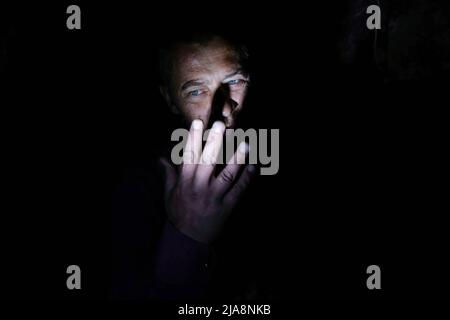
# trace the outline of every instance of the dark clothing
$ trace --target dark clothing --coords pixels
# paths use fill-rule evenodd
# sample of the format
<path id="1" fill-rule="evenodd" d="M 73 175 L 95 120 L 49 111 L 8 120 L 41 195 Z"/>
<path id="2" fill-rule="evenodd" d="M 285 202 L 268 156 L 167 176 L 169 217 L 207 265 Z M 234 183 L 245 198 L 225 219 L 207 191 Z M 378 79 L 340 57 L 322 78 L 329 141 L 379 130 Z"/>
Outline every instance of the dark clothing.
<path id="1" fill-rule="evenodd" d="M 210 247 L 194 240 L 178 231 L 166 218 L 163 202 L 162 185 L 163 181 L 157 173 L 157 167 L 154 162 L 149 166 L 142 166 L 128 171 L 114 194 L 113 205 L 113 298 L 141 298 L 164 299 L 200 298 L 204 295 L 208 281 L 208 265 L 210 254 Z"/>

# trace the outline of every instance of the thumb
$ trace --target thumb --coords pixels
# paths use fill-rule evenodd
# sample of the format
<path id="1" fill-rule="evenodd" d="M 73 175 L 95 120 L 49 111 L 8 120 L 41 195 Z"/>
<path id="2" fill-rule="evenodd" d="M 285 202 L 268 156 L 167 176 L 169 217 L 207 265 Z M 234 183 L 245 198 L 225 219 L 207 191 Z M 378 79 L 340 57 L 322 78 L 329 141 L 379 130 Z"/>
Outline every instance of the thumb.
<path id="1" fill-rule="evenodd" d="M 176 181 L 176 173 L 175 169 L 169 162 L 166 158 L 159 158 L 159 163 L 163 170 L 163 174 L 165 182 L 165 195 L 168 195 L 175 185 Z"/>

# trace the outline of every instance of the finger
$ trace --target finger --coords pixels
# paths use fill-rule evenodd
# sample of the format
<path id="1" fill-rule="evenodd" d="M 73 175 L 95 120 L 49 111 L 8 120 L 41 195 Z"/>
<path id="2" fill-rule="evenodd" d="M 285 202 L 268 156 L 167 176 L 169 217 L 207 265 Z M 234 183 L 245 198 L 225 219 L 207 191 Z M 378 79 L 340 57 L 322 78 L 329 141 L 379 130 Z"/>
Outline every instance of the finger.
<path id="1" fill-rule="evenodd" d="M 256 167 L 254 165 L 250 165 L 246 167 L 244 171 L 234 185 L 230 190 L 225 196 L 223 200 L 224 204 L 228 206 L 233 207 L 236 203 L 237 201 L 242 195 L 247 188 L 250 182 L 256 171 Z"/>
<path id="2" fill-rule="evenodd" d="M 164 183 L 164 190 L 165 190 L 164 194 L 167 196 L 171 191 L 175 185 L 176 183 L 176 171 L 174 167 L 170 164 L 168 160 L 164 158 L 160 158 L 159 161 L 160 164 L 163 169 Z"/>
<path id="3" fill-rule="evenodd" d="M 202 184 L 208 182 L 211 177 L 214 170 L 214 167 L 217 162 L 217 158 L 221 148 L 223 139 L 223 135 L 225 131 L 225 124 L 220 121 L 216 121 L 213 125 L 210 131 L 200 160 L 200 164 L 197 168 L 196 172 L 195 177 L 196 182 Z"/>
<path id="4" fill-rule="evenodd" d="M 200 158 L 202 145 L 203 122 L 198 119 L 193 120 L 193 121 L 189 132 L 185 149 L 183 153 L 183 163 L 181 171 L 181 177 L 184 179 L 189 179 L 193 178 L 196 168 Z"/>
<path id="5" fill-rule="evenodd" d="M 245 162 L 246 156 L 249 151 L 249 147 L 247 143 L 241 142 L 237 150 L 229 161 L 227 165 L 218 176 L 214 183 L 213 188 L 218 192 L 222 194 L 226 192 L 231 186 L 238 174 L 240 169 Z"/>

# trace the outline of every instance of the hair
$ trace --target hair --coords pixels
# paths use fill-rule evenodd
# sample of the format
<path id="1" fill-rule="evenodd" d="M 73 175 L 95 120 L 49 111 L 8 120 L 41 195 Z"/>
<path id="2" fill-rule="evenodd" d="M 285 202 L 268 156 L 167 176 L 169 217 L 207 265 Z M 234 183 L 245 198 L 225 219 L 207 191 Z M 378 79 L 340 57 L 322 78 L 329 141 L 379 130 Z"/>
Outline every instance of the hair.
<path id="1" fill-rule="evenodd" d="M 222 39 L 232 47 L 236 52 L 240 63 L 244 69 L 248 71 L 248 64 L 249 56 L 247 48 L 242 42 L 234 38 L 219 32 L 209 32 L 187 31 L 189 32 L 179 33 L 175 36 L 169 36 L 162 40 L 159 46 L 158 55 L 159 85 L 169 86 L 170 81 L 174 48 L 181 44 L 195 44 L 206 45 L 216 39 Z"/>

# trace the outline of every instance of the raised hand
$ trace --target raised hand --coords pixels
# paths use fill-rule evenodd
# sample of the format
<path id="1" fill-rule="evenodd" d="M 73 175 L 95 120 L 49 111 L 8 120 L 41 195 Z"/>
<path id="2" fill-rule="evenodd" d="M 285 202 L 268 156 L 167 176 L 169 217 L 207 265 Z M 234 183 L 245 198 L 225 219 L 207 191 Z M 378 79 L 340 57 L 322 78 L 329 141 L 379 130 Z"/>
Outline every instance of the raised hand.
<path id="1" fill-rule="evenodd" d="M 240 176 L 239 173 L 249 150 L 247 144 L 243 142 L 239 145 L 238 149 L 225 167 L 216 177 L 214 173 L 219 152 L 221 148 L 225 129 L 224 123 L 219 121 L 214 123 L 209 133 L 203 152 L 202 151 L 203 124 L 201 120 L 194 120 L 189 131 L 186 147 L 183 154 L 183 163 L 177 171 L 166 159 L 161 159 L 165 172 L 165 204 L 169 219 L 176 228 L 186 235 L 200 242 L 210 243 L 218 236 L 224 223 L 242 194 L 246 189 L 255 170 L 253 165 L 246 166 Z"/>

